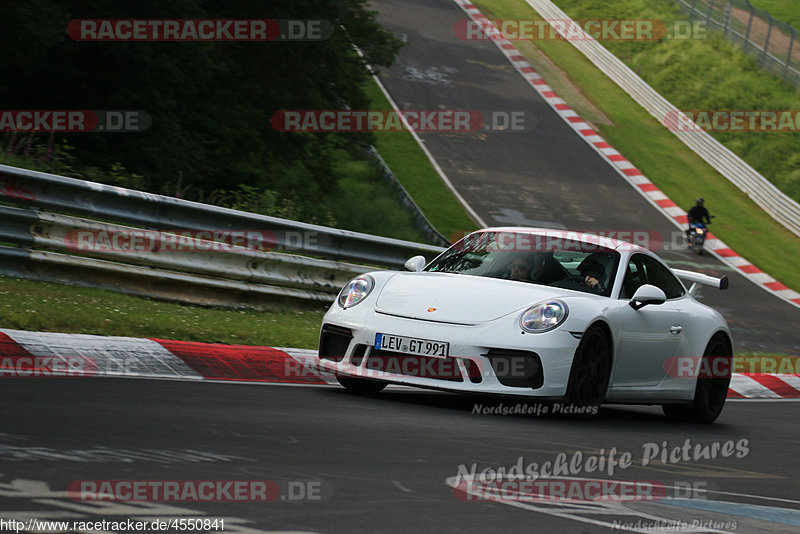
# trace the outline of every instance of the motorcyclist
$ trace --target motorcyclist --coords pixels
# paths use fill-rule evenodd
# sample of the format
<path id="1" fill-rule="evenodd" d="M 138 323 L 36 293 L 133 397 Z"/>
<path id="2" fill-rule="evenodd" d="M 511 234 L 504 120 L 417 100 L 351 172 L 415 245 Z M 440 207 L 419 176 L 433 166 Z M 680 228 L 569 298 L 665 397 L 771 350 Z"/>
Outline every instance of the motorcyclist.
<path id="1" fill-rule="evenodd" d="M 701 223 L 710 224 L 710 216 L 708 211 L 704 206 L 704 198 L 698 198 L 695 205 L 688 212 L 688 217 L 689 229 L 686 230 L 687 239 L 689 238 L 691 231 L 691 224 Z"/>

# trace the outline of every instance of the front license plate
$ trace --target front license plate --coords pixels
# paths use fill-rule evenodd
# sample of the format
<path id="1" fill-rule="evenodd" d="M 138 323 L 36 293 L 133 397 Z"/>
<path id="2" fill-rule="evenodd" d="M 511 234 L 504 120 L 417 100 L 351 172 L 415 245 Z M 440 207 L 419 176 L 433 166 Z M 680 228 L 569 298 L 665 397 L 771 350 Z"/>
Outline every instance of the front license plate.
<path id="1" fill-rule="evenodd" d="M 449 343 L 424 339 L 406 337 L 382 333 L 376 333 L 374 348 L 409 354 L 420 355 L 443 358 L 449 356 Z"/>

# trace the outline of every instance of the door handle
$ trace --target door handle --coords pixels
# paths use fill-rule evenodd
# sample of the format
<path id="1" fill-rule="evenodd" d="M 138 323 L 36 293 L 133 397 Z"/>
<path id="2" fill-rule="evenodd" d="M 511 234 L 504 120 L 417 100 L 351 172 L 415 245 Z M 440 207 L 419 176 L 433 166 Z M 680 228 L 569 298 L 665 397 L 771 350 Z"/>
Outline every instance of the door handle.
<path id="1" fill-rule="evenodd" d="M 682 331 L 682 326 L 680 325 L 672 325 L 670 328 L 670 333 L 673 334 L 677 335 L 681 333 Z"/>

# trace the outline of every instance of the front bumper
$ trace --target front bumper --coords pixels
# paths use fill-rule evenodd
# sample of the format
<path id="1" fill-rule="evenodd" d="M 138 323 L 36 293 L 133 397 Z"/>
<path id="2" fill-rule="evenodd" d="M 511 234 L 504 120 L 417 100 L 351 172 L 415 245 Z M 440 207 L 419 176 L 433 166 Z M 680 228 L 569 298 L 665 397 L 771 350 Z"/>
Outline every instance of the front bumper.
<path id="1" fill-rule="evenodd" d="M 476 325 L 457 325 L 384 315 L 368 308 L 344 310 L 332 308 L 325 317 L 320 338 L 319 366 L 327 371 L 346 376 L 374 379 L 398 384 L 473 393 L 555 398 L 564 396 L 574 355 L 580 340 L 562 328 L 541 334 L 524 333 L 516 323 L 516 317 L 506 317 Z M 450 349 L 448 358 L 417 356 L 375 348 L 376 333 L 449 342 Z"/>

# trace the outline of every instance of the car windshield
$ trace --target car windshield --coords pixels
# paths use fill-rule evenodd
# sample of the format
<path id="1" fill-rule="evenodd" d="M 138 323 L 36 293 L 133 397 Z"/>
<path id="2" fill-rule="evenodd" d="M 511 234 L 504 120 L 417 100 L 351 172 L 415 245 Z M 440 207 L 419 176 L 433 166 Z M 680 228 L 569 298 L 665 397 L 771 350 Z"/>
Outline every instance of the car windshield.
<path id="1" fill-rule="evenodd" d="M 606 296 L 610 295 L 620 258 L 619 252 L 575 239 L 562 239 L 547 235 L 509 232 L 482 232 L 469 235 L 454 245 L 424 269 L 431 272 L 444 272 L 503 279 L 523 283 L 530 283 L 568 289 Z"/>

